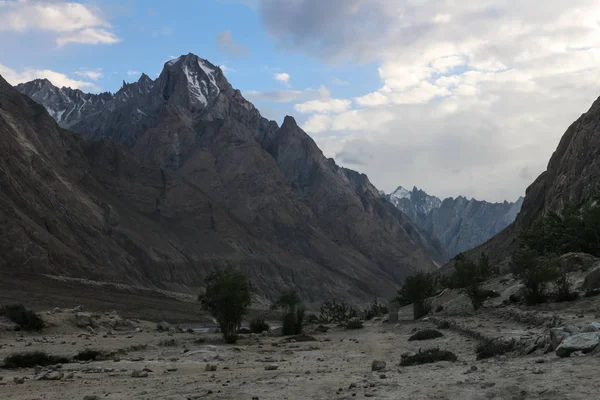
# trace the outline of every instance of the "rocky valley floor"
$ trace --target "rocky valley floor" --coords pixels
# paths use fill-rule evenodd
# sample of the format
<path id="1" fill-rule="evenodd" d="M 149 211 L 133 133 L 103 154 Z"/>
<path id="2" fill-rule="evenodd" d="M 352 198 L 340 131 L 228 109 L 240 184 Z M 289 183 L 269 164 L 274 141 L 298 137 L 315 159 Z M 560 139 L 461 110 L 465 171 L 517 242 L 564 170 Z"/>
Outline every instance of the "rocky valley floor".
<path id="1" fill-rule="evenodd" d="M 191 333 L 181 329 L 158 331 L 156 323 L 121 318 L 117 313 L 87 313 L 76 310 L 57 310 L 41 313 L 49 327 L 41 334 L 0 331 L 0 359 L 12 354 L 41 350 L 49 354 L 71 357 L 85 349 L 95 349 L 110 355 L 103 361 L 73 362 L 42 369 L 0 369 L 0 399 L 260 399 L 343 399 L 364 398 L 387 399 L 592 399 L 600 392 L 600 356 L 593 354 L 575 353 L 569 357 L 558 357 L 554 351 L 545 353 L 549 324 L 586 326 L 596 319 L 597 301 L 586 299 L 554 311 L 522 310 L 515 307 L 490 307 L 475 315 L 456 311 L 438 314 L 418 323 L 409 320 L 409 309 L 400 310 L 401 322 L 394 324 L 377 321 L 369 322 L 361 330 L 348 330 L 330 325 L 328 332 L 315 332 L 316 326 L 308 326 L 305 332 L 315 340 L 306 340 L 247 334 L 235 345 L 224 345 L 215 333 Z M 399 366 L 403 354 L 433 347 L 449 350 L 457 354 L 458 360 L 413 366 Z M 495 338 L 516 343 L 512 352 L 482 360 L 476 360 L 476 345 Z M 439 327 L 444 336 L 432 340 L 408 341 L 413 331 Z M 386 362 L 384 370 L 372 371 L 373 360 Z M 453 301 L 445 299 L 447 305 L 461 301 L 456 296 Z"/>

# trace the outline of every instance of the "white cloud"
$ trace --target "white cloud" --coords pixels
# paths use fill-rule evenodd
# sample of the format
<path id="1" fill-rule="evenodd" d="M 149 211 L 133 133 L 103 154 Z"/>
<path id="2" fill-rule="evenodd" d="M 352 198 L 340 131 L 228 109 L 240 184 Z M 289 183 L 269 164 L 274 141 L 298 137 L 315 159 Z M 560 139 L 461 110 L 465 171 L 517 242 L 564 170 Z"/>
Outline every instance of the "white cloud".
<path id="1" fill-rule="evenodd" d="M 277 73 L 273 76 L 275 80 L 287 86 L 289 86 L 290 76 L 288 73 L 282 72 L 284 73 Z"/>
<path id="2" fill-rule="evenodd" d="M 350 84 L 350 82 L 337 78 L 333 78 L 331 82 L 333 85 L 340 86 L 349 86 Z"/>
<path id="3" fill-rule="evenodd" d="M 328 99 L 324 100 L 313 100 L 298 104 L 294 106 L 295 110 L 302 113 L 339 113 L 345 111 L 350 108 L 351 104 L 351 100 L 339 99 Z"/>
<path id="4" fill-rule="evenodd" d="M 93 70 L 85 69 L 81 69 L 77 71 L 74 72 L 76 75 L 87 78 L 93 80 L 97 80 L 103 77 L 102 69 L 100 68 Z"/>
<path id="5" fill-rule="evenodd" d="M 600 28 L 600 0 L 546 0 L 540 13 L 540 3 L 517 0 L 465 2 L 450 0 L 368 1 L 358 0 L 260 0 L 259 12 L 274 40 L 283 47 L 329 61 L 377 62 L 380 87 L 353 97 L 351 109 L 322 112 L 328 108 L 315 101 L 304 108 L 299 104 L 295 109 L 312 113 L 303 127 L 314 136 L 326 155 L 335 156 L 342 164 L 359 166 L 381 189 L 390 190 L 401 184 L 423 186 L 433 194 L 441 196 L 462 194 L 493 200 L 516 199 L 532 181 L 525 178 L 543 171 L 563 132 L 600 95 Z"/>
<path id="6" fill-rule="evenodd" d="M 225 65 L 220 65 L 219 67 L 223 72 L 224 74 L 228 74 L 236 71 L 235 70 L 235 69 L 229 67 Z"/>
<path id="7" fill-rule="evenodd" d="M 127 73 L 128 76 L 137 76 L 142 74 L 138 71 L 134 70 L 128 70 Z"/>
<path id="8" fill-rule="evenodd" d="M 72 2 L 41 1 L 25 0 L 17 0 L 15 1 L 0 1 L 0 31 L 25 32 L 31 31 L 44 32 L 52 32 L 55 36 L 56 43 L 60 46 L 70 43 L 95 44 L 112 44 L 121 41 L 111 30 L 111 26 L 103 17 L 100 10 L 90 5 Z"/>
<path id="9" fill-rule="evenodd" d="M 70 78 L 68 75 L 50 70 L 45 70 L 27 68 L 20 72 L 0 64 L 0 73 L 11 85 L 15 85 L 37 79 L 47 79 L 53 83 L 56 87 L 69 87 L 75 89 L 79 89 L 91 91 L 99 91 L 100 89 L 93 83 Z"/>

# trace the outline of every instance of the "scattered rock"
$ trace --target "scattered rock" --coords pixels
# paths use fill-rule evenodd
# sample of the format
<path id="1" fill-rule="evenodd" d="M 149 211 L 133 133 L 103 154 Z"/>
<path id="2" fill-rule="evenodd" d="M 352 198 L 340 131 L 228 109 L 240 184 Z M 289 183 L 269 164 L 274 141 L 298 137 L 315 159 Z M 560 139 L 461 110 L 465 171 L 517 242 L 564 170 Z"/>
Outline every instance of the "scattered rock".
<path id="1" fill-rule="evenodd" d="M 24 384 L 25 380 L 25 378 L 23 377 L 14 377 L 13 380 L 14 383 L 17 384 Z"/>
<path id="2" fill-rule="evenodd" d="M 157 327 L 156 329 L 161 332 L 165 331 L 169 332 L 168 331 L 174 330 L 173 329 L 172 325 L 164 321 L 157 323 Z"/>
<path id="3" fill-rule="evenodd" d="M 148 377 L 148 372 L 141 370 L 134 370 L 131 375 L 131 376 L 135 378 L 139 378 Z"/>
<path id="4" fill-rule="evenodd" d="M 207 364 L 205 368 L 205 371 L 208 372 L 213 372 L 217 370 L 217 365 L 213 364 Z"/>
<path id="5" fill-rule="evenodd" d="M 278 364 L 269 364 L 265 365 L 264 369 L 268 371 L 275 370 L 279 369 L 278 368 Z"/>
<path id="6" fill-rule="evenodd" d="M 591 332 L 593 333 L 582 333 L 573 335 L 568 337 L 564 339 L 560 345 L 556 349 L 556 355 L 560 357 L 567 357 L 576 351 L 580 351 L 584 353 L 589 353 L 600 344 L 600 333 Z"/>
<path id="7" fill-rule="evenodd" d="M 64 373 L 59 371 L 53 371 L 45 374 L 42 378 L 42 380 L 59 380 L 63 379 L 64 375 Z"/>
<path id="8" fill-rule="evenodd" d="M 88 326 L 93 327 L 93 322 L 90 315 L 86 313 L 77 312 L 74 317 L 75 319 L 75 325 L 81 328 L 87 328 Z"/>
<path id="9" fill-rule="evenodd" d="M 384 371 L 386 367 L 386 362 L 377 360 L 375 360 L 372 362 L 371 369 L 373 371 Z"/>

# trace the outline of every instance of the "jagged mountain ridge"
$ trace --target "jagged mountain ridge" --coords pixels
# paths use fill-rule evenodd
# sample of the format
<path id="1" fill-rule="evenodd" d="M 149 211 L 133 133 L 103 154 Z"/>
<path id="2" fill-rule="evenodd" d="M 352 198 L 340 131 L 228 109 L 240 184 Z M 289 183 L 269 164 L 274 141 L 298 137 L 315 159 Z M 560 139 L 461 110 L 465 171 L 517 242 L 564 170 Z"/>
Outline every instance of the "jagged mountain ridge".
<path id="1" fill-rule="evenodd" d="M 492 203 L 473 199 L 469 200 L 463 196 L 441 200 L 437 197 L 429 195 L 422 190 L 415 187 L 410 191 L 400 186 L 393 192 L 385 197 L 408 216 L 421 228 L 437 239 L 445 246 L 450 257 L 473 248 L 485 242 L 508 226 L 516 219 L 524 199 L 520 198 L 515 202 Z"/>
<path id="2" fill-rule="evenodd" d="M 191 53 L 166 63 L 161 75 L 154 81 L 143 75 L 138 82 L 124 85 L 117 93 L 93 95 L 56 88 L 46 81 L 34 81 L 16 86 L 18 90 L 43 105 L 63 126 L 94 140 L 110 139 L 125 146 L 122 163 L 137 162 L 142 168 L 178 177 L 191 186 L 182 191 L 180 201 L 185 205 L 192 204 L 185 194 L 196 189 L 206 197 L 208 210 L 218 210 L 229 218 L 226 223 L 210 218 L 208 228 L 203 224 L 202 234 L 227 245 L 223 255 L 213 255 L 206 249 L 195 249 L 198 232 L 182 219 L 170 222 L 169 229 L 178 231 L 167 247 L 176 249 L 180 256 L 170 255 L 166 249 L 154 250 L 140 232 L 123 233 L 118 224 L 110 230 L 126 237 L 118 245 L 136 260 L 151 260 L 151 267 L 144 268 L 145 284 L 190 291 L 200 285 L 208 270 L 228 265 L 239 266 L 248 271 L 263 293 L 272 296 L 285 287 L 296 286 L 310 302 L 336 295 L 353 299 L 392 294 L 404 277 L 420 269 L 432 269 L 445 258 L 441 246 L 389 203 L 384 201 L 365 175 L 337 166 L 333 160 L 325 158 L 312 139 L 298 127 L 293 118 L 287 116 L 281 127 L 262 117 L 256 108 L 231 86 L 219 68 Z M 168 185 L 157 192 L 143 191 L 134 199 L 143 203 L 147 214 L 163 216 Z M 107 173 L 102 175 L 102 190 L 114 194 L 123 210 L 118 215 L 140 214 L 130 210 L 131 199 L 123 197 L 122 181 Z M 116 167 L 101 157 L 93 159 L 93 165 L 103 165 L 110 171 Z M 144 187 L 140 176 L 126 177 L 133 187 Z M 165 276 L 161 271 L 166 264 L 171 272 Z M 119 279 L 127 281 L 134 278 L 126 274 Z M 223 260 L 228 253 L 234 260 Z"/>

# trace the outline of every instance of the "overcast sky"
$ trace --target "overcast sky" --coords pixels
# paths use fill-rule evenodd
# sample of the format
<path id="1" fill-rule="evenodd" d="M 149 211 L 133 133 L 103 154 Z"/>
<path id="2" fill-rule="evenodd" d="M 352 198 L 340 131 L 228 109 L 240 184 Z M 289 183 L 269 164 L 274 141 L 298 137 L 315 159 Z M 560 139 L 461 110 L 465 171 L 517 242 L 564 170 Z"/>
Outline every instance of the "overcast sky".
<path id="1" fill-rule="evenodd" d="M 335 158 L 338 163 L 367 174 L 377 187 L 389 192 L 397 186 L 417 186 L 438 197 L 462 195 L 493 201 L 515 200 L 544 168 L 564 131 L 600 94 L 600 0 L 243 0 L 92 2 L 77 3 L 0 0 L 0 73 L 12 83 L 43 76 L 55 83 L 90 91 L 117 90 L 122 80 L 136 80 L 141 70 L 154 78 L 165 60 L 191 51 L 222 66 L 232 84 L 257 105 L 263 114 L 280 122 L 284 115 L 292 114 L 328 156 Z"/>

